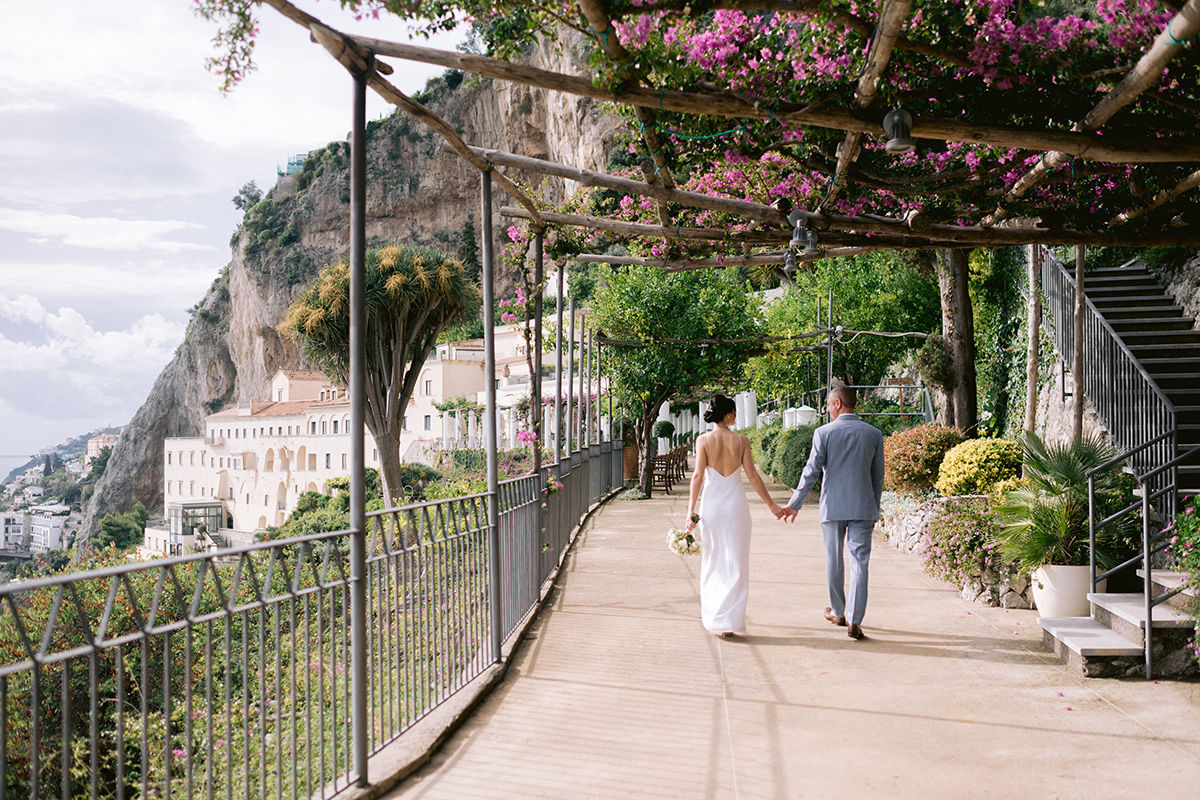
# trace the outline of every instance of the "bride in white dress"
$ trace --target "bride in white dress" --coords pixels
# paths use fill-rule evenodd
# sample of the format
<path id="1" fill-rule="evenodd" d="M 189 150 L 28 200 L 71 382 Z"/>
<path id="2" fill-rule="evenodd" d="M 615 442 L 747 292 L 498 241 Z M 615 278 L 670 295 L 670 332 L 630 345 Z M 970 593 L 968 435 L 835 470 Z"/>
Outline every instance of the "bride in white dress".
<path id="1" fill-rule="evenodd" d="M 687 531 L 700 528 L 701 566 L 700 588 L 702 621 L 707 630 L 722 638 L 745 631 L 745 611 L 749 587 L 748 563 L 751 528 L 750 510 L 742 484 L 742 469 L 758 495 L 778 519 L 782 509 L 771 499 L 754 463 L 748 438 L 729 429 L 736 422 L 736 406 L 732 399 L 719 394 L 714 396 L 704 415 L 705 422 L 715 423 L 715 428 L 697 439 L 695 468 L 690 484 Z"/>

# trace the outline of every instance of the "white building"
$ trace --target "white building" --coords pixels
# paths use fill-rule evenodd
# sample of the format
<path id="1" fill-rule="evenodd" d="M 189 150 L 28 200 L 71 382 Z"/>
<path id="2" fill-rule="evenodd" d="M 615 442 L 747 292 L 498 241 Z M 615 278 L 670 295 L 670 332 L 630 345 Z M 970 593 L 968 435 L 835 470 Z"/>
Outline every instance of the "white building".
<path id="1" fill-rule="evenodd" d="M 90 468 L 92 461 L 99 456 L 101 450 L 105 447 L 111 448 L 115 447 L 119 438 L 116 434 L 104 433 L 91 438 L 87 441 L 86 452 L 84 463 L 84 468 Z"/>
<path id="2" fill-rule="evenodd" d="M 0 512 L 0 549 L 7 550 L 29 550 L 29 533 L 26 513 Z"/>
<path id="3" fill-rule="evenodd" d="M 329 479 L 348 476 L 350 453 L 350 403 L 345 389 L 333 386 L 322 373 L 309 370 L 280 370 L 272 380 L 269 399 L 241 403 L 204 418 L 204 437 L 180 437 L 164 439 L 164 513 L 168 528 L 147 528 L 144 548 L 147 554 L 172 555 L 207 546 L 201 529 L 219 544 L 229 544 L 238 532 L 248 533 L 283 524 L 304 491 L 328 492 Z M 480 445 L 483 430 L 477 412 L 440 413 L 434 404 L 460 396 L 481 405 L 486 386 L 483 340 L 439 344 L 419 372 L 416 386 L 403 421 L 400 447 L 402 461 L 423 461 L 438 447 Z M 529 371 L 525 363 L 523 334 L 516 324 L 496 328 L 497 365 L 495 379 L 500 390 L 500 446 L 515 446 L 519 424 L 511 407 L 529 394 Z M 366 465 L 378 468 L 380 458 L 369 431 L 364 440 Z M 543 383 L 545 396 L 553 396 L 553 360 L 548 358 L 550 375 Z"/>
<path id="4" fill-rule="evenodd" d="M 23 489 L 23 495 L 24 499 L 27 504 L 39 499 L 44 495 L 44 488 L 40 486 L 28 486 Z"/>
<path id="5" fill-rule="evenodd" d="M 27 517 L 29 537 L 29 549 L 31 553 L 39 553 L 51 550 L 60 550 L 65 548 L 65 535 L 68 531 L 67 525 L 70 509 L 67 505 L 50 503 L 32 507 Z"/>

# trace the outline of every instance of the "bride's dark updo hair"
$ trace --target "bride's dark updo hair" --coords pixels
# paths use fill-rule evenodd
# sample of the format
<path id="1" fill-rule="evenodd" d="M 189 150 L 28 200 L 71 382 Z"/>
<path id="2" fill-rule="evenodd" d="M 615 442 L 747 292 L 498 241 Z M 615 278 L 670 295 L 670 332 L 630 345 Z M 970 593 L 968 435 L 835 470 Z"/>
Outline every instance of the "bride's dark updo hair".
<path id="1" fill-rule="evenodd" d="M 708 423 L 716 423 L 721 421 L 729 414 L 736 411 L 736 404 L 732 399 L 722 394 L 715 394 L 711 400 L 704 414 L 703 420 Z"/>

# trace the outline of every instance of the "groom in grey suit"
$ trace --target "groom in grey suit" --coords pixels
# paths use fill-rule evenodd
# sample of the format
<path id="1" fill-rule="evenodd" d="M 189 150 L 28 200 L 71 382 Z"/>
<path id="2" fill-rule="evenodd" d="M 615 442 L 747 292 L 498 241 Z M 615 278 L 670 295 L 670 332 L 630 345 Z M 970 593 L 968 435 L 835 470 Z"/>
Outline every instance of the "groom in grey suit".
<path id="1" fill-rule="evenodd" d="M 792 522 L 818 478 L 824 474 L 820 498 L 820 515 L 826 552 L 826 575 L 831 605 L 825 609 L 826 620 L 845 627 L 849 610 L 848 637 L 858 640 L 864 637 L 861 628 L 868 596 L 868 567 L 874 526 L 878 516 L 884 477 L 883 437 L 881 431 L 855 415 L 856 397 L 853 389 L 838 385 L 830 392 L 827 405 L 831 421 L 814 432 L 810 455 L 797 487 L 780 518 Z M 851 582 L 847 599 L 844 587 L 844 544 L 849 540 Z"/>

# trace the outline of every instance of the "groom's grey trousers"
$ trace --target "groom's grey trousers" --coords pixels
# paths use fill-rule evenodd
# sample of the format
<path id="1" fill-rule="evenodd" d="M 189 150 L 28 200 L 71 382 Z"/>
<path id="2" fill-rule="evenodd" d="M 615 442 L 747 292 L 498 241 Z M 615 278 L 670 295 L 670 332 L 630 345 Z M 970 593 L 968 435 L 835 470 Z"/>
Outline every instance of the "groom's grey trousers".
<path id="1" fill-rule="evenodd" d="M 878 514 L 884 476 L 883 438 L 880 431 L 851 413 L 843 413 L 834 421 L 817 429 L 814 434 L 810 456 L 796 489 L 787 506 L 798 511 L 819 477 L 824 477 L 820 499 L 820 516 L 826 549 L 826 572 L 832 613 L 845 617 L 849 607 L 849 622 L 861 625 L 867 602 L 868 566 L 871 548 L 871 535 Z M 851 574 L 849 597 L 845 593 L 843 543 L 849 545 Z"/>
<path id="2" fill-rule="evenodd" d="M 868 597 L 868 571 L 875 520 L 842 520 L 821 523 L 826 551 L 826 576 L 832 614 L 847 618 L 848 622 L 861 625 L 865 613 Z M 850 580 L 847 593 L 845 579 L 844 549 L 847 543 L 850 557 Z"/>

